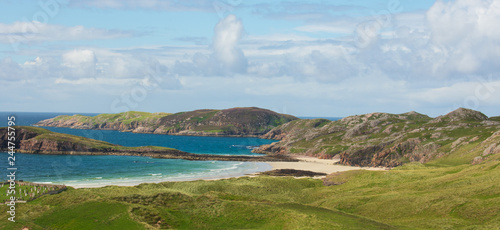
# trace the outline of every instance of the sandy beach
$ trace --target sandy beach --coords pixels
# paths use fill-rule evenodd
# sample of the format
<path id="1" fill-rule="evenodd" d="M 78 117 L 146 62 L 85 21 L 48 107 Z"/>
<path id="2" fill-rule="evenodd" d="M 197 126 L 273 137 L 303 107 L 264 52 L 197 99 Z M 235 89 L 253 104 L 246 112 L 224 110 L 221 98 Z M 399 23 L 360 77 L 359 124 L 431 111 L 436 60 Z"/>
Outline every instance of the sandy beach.
<path id="1" fill-rule="evenodd" d="M 329 174 L 339 172 L 353 170 L 386 170 L 386 168 L 378 167 L 358 167 L 341 165 L 335 164 L 340 161 L 337 159 L 320 159 L 312 157 L 296 157 L 301 161 L 297 162 L 260 162 L 260 164 L 265 164 L 270 166 L 264 167 L 269 171 L 279 169 L 291 169 L 309 171 Z M 108 185 L 129 186 L 135 186 L 142 183 L 158 183 L 170 181 L 181 181 L 204 180 L 218 180 L 230 178 L 235 178 L 247 176 L 253 177 L 258 175 L 258 171 L 257 173 L 242 175 L 228 175 L 226 174 L 215 177 L 209 177 L 192 179 L 178 180 L 165 180 L 159 179 L 156 181 L 136 181 L 132 182 L 130 181 L 126 182 L 124 181 L 120 182 L 114 181 L 103 181 L 100 183 L 68 185 L 75 188 L 84 188 L 103 187 Z M 323 176 L 316 176 L 317 179 L 325 177 Z"/>
<path id="2" fill-rule="evenodd" d="M 386 170 L 386 168 L 380 167 L 359 167 L 339 165 L 335 164 L 341 160 L 337 159 L 320 159 L 312 157 L 296 157 L 301 161 L 297 162 L 265 162 L 272 166 L 272 170 L 281 169 L 291 169 L 318 172 L 329 174 L 336 172 L 339 172 L 353 170 Z"/>

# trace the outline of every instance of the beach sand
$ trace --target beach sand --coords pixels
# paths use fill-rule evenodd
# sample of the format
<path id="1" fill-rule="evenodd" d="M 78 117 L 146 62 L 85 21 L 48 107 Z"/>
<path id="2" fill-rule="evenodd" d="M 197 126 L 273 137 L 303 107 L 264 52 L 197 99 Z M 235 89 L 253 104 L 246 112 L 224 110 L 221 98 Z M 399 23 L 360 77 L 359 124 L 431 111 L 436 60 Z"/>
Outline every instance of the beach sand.
<path id="1" fill-rule="evenodd" d="M 269 171 L 279 169 L 291 169 L 308 171 L 324 173 L 329 174 L 337 172 L 347 171 L 352 170 L 386 170 L 386 168 L 378 167 L 359 167 L 339 165 L 335 164 L 341 160 L 337 159 L 320 159 L 312 157 L 296 157 L 300 162 L 260 162 L 270 165 L 270 167 L 267 167 Z M 125 186 L 135 186 L 142 183 L 157 183 L 166 182 L 172 180 L 159 180 L 157 181 L 147 181 L 139 182 L 141 181 L 131 182 L 123 182 L 111 181 L 102 183 L 94 184 L 79 184 L 67 185 L 76 188 L 89 188 L 102 187 L 110 185 Z M 230 178 L 235 178 L 247 176 L 254 177 L 261 172 L 251 174 L 243 175 L 222 175 L 219 177 L 202 178 L 181 180 L 179 181 L 206 180 L 218 180 Z M 320 179 L 326 176 L 316 176 L 315 179 Z"/>
<path id="2" fill-rule="evenodd" d="M 335 164 L 341 160 L 337 159 L 320 159 L 312 157 L 296 157 L 301 161 L 297 162 L 265 162 L 272 166 L 272 170 L 281 169 L 291 169 L 318 172 L 329 174 L 333 173 L 338 172 L 353 170 L 386 170 L 386 168 L 380 167 L 359 167 L 339 165 Z M 320 177 L 314 177 L 317 178 L 322 178 Z"/>

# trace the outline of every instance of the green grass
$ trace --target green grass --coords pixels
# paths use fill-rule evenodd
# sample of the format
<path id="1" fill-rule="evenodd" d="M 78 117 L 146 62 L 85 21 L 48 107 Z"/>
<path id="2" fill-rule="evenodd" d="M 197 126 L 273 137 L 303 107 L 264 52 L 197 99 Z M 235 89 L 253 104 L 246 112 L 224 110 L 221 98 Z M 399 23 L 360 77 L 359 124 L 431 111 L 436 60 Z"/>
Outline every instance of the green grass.
<path id="1" fill-rule="evenodd" d="M 375 171 L 358 170 L 332 174 L 327 177 L 325 186 L 321 180 L 262 176 L 250 178 L 245 177 L 214 181 L 171 182 L 125 187 L 112 186 L 92 189 L 71 189 L 56 195 L 48 195 L 31 202 L 17 205 L 17 223 L 0 222 L 0 229 L 20 229 L 23 225 L 35 229 L 147 229 L 158 228 L 191 229 L 474 229 L 500 229 L 500 153 L 488 155 L 481 164 L 472 165 L 471 161 L 493 143 L 500 144 L 500 137 L 488 138 L 497 129 L 490 127 L 472 127 L 441 131 L 449 140 L 442 141 L 440 150 L 444 155 L 425 164 L 414 162 L 389 170 Z M 311 139 L 315 141 L 324 140 L 323 150 L 334 151 L 349 147 L 337 132 Z M 291 148 L 293 152 L 305 151 L 313 142 L 299 141 Z M 467 137 L 466 142 L 477 136 L 478 140 L 451 149 L 452 142 L 461 137 Z M 405 138 L 417 137 L 430 140 L 431 131 L 427 130 L 409 134 Z M 0 206 L 0 219 L 7 219 L 7 206 Z M 292 121 L 305 126 L 314 125 L 314 122 Z M 425 128 L 440 127 L 440 124 L 430 124 Z M 398 129 L 404 129 L 402 123 Z"/>
<path id="2" fill-rule="evenodd" d="M 500 176 L 500 157 L 493 155 L 489 160 L 478 165 L 463 164 L 454 166 L 436 166 L 432 164 L 411 163 L 388 171 L 351 171 L 329 175 L 327 180 L 337 185 L 324 186 L 321 180 L 271 177 L 261 176 L 253 178 L 245 177 L 214 181 L 170 182 L 155 184 L 144 184 L 134 187 L 109 186 L 105 188 L 69 190 L 60 194 L 45 196 L 27 204 L 18 204 L 19 214 L 17 223 L 0 223 L 4 229 L 18 228 L 22 226 L 29 226 L 35 229 L 49 228 L 80 229 L 140 229 L 153 227 L 184 229 L 370 229 L 496 229 L 500 227 L 500 185 L 497 181 Z M 6 218 L 5 206 L 0 207 L 0 218 Z"/>
<path id="3" fill-rule="evenodd" d="M 16 223 L 0 223 L 0 226 L 7 228 L 17 228 L 21 226 L 29 226 L 34 228 L 67 229 L 139 229 L 155 227 L 159 224 L 162 228 L 191 229 L 284 229 L 391 229 L 390 226 L 358 216 L 338 211 L 309 205 L 306 201 L 312 201 L 307 194 L 312 191 L 323 187 L 321 181 L 308 179 L 260 177 L 258 178 L 243 178 L 215 181 L 175 182 L 156 184 L 146 184 L 131 188 L 114 186 L 95 189 L 72 189 L 60 194 L 43 197 L 27 204 L 18 204 L 19 213 L 29 212 L 29 215 L 19 215 Z M 5 206 L 1 206 L 0 218 L 6 217 Z"/>
<path id="4" fill-rule="evenodd" d="M 54 121 L 64 120 L 75 119 L 80 122 L 92 124 L 115 123 L 120 122 L 127 125 L 133 122 L 144 122 L 148 120 L 156 120 L 173 114 L 169 113 L 153 113 L 133 111 L 128 112 L 124 112 L 115 114 L 100 114 L 94 117 L 79 115 L 67 116 L 69 115 L 62 115 L 54 118 Z"/>
<path id="5" fill-rule="evenodd" d="M 47 212 L 35 219 L 34 223 L 45 228 L 56 229 L 115 229 L 119 230 L 124 229 L 142 229 L 144 226 L 132 220 L 132 219 L 128 213 L 128 206 L 120 203 L 105 202 L 99 201 L 101 202 L 87 202 L 69 207 L 65 209 L 56 209 L 51 212 Z"/>
<path id="6" fill-rule="evenodd" d="M 19 214 L 17 223 L 0 223 L 6 230 L 27 226 L 37 229 L 48 228 L 90 229 L 104 226 L 108 229 L 121 228 L 126 225 L 132 229 L 155 228 L 153 227 L 184 229 L 279 229 L 500 229 L 500 183 L 500 154 L 489 155 L 482 164 L 470 165 L 470 157 L 481 154 L 483 147 L 499 141 L 499 136 L 480 145 L 476 142 L 461 147 L 447 156 L 425 164 L 409 163 L 388 171 L 370 171 L 360 170 L 331 174 L 326 179 L 331 186 L 324 186 L 321 180 L 262 176 L 252 178 L 246 177 L 214 181 L 170 182 L 155 184 L 144 184 L 134 187 L 111 186 L 93 189 L 69 189 L 61 194 L 45 196 L 27 204 L 18 204 Z M 0 218 L 7 218 L 5 205 L 0 207 Z"/>

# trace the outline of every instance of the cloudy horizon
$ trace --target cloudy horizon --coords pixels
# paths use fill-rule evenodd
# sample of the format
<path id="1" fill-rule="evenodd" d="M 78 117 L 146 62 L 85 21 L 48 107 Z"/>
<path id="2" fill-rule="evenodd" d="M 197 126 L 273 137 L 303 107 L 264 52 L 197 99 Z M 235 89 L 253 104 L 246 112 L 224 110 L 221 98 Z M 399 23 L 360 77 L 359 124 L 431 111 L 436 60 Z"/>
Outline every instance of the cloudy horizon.
<path id="1" fill-rule="evenodd" d="M 299 116 L 324 117 L 338 117 L 375 112 L 401 113 L 415 111 L 435 117 L 461 107 L 478 110 L 489 116 L 500 116 L 500 99 L 500 1 L 488 0 L 422 1 L 368 0 L 326 2 L 320 1 L 278 1 L 200 0 L 193 1 L 157 0 L 138 1 L 126 0 L 63 0 L 19 1 L 8 0 L 2 2 L 0 25 L 0 88 L 5 96 L 0 102 L 0 111 L 41 112 L 112 113 L 134 110 L 152 112 L 176 112 L 200 109 L 219 109 L 254 106 Z"/>

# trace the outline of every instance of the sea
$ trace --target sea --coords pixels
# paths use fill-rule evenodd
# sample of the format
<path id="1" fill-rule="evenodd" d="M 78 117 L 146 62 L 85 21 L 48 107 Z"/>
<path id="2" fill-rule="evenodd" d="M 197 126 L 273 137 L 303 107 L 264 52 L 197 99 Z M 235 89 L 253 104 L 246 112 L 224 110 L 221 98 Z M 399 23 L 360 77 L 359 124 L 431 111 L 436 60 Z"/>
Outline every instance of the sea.
<path id="1" fill-rule="evenodd" d="M 75 187 L 99 187 L 107 185 L 134 185 L 142 183 L 149 183 L 167 181 L 186 181 L 204 179 L 217 179 L 241 176 L 258 172 L 270 170 L 271 166 L 265 163 L 257 162 L 207 161 L 193 161 L 174 159 L 158 159 L 146 157 L 126 156 L 88 156 L 66 155 L 43 155 L 15 153 L 16 180 L 21 180 L 39 183 L 54 184 L 63 184 Z M 202 154 L 247 155 L 258 155 L 251 152 L 252 149 L 265 144 L 269 144 L 276 141 L 256 138 L 179 136 L 169 135 L 143 134 L 106 130 L 89 130 L 53 127 L 42 127 L 52 131 L 91 138 L 125 146 L 160 146 L 174 148 L 188 152 Z M 75 113 L 48 113 L 26 112 L 0 112 L 0 128 L 8 125 L 7 117 L 14 115 L 16 125 L 31 126 L 39 121 L 61 115 L 71 115 Z M 8 153 L 0 152 L 0 169 L 1 175 L 6 175 L 8 166 Z M 94 116 L 98 114 L 86 114 L 81 115 Z M 0 182 L 8 179 L 4 178 L 0 178 Z"/>

